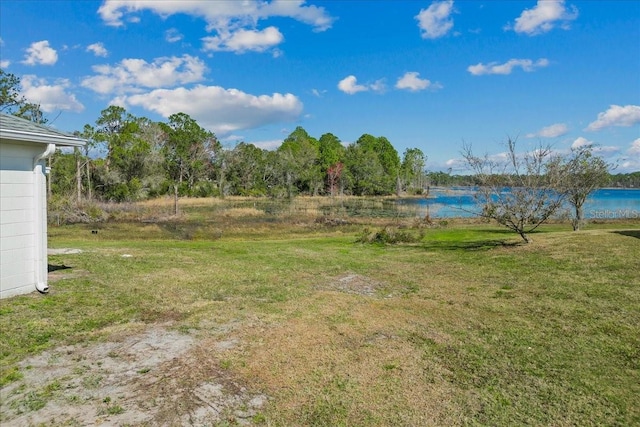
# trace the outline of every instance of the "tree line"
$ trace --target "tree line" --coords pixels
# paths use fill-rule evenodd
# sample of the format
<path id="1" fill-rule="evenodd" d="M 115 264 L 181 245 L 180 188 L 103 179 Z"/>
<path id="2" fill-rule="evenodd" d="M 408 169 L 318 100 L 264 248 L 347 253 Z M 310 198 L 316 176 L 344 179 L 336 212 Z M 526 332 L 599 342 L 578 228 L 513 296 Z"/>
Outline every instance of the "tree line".
<path id="1" fill-rule="evenodd" d="M 268 150 L 242 142 L 230 149 L 225 149 L 213 133 L 201 127 L 195 120 L 185 113 L 172 114 L 166 122 L 154 122 L 146 118 L 136 117 L 120 106 L 111 106 L 102 111 L 94 126 L 86 125 L 76 135 L 88 142 L 84 149 L 77 149 L 72 153 L 57 152 L 51 160 L 52 192 L 71 195 L 78 200 L 131 201 L 164 195 L 201 197 L 238 195 L 247 196 L 292 197 L 299 195 L 385 195 L 409 192 L 415 194 L 423 192 L 427 185 L 426 156 L 417 148 L 407 149 L 401 158 L 387 137 L 364 134 L 354 142 L 346 146 L 334 134 L 326 133 L 316 139 L 300 126 L 290 133 L 276 150 Z"/>
<path id="2" fill-rule="evenodd" d="M 87 141 L 86 146 L 71 153 L 59 151 L 50 159 L 51 174 L 48 183 L 50 196 L 56 195 L 80 204 L 96 200 L 122 202 L 172 195 L 176 214 L 179 197 L 259 196 L 289 198 L 299 195 L 341 195 L 372 196 L 428 193 L 429 186 L 467 185 L 478 188 L 477 198 L 484 215 L 518 232 L 526 241 L 528 234 L 554 214 L 565 202 L 572 206 L 572 224 L 577 230 L 584 219 L 581 210 L 587 196 L 597 188 L 607 186 L 640 187 L 640 173 L 610 175 L 611 166 L 595 154 L 592 146 L 579 147 L 564 157 L 543 146 L 525 155 L 516 153 L 514 140 L 508 140 L 508 162 L 498 163 L 487 155 L 480 157 L 473 154 L 470 146 L 464 146 L 462 153 L 471 175 L 453 175 L 449 172 L 427 172 L 427 156 L 418 148 L 406 149 L 401 158 L 387 137 L 364 134 L 347 146 L 333 133 L 325 133 L 316 139 L 300 126 L 288 135 L 276 150 L 268 150 L 242 142 L 230 149 L 224 149 L 214 133 L 205 129 L 186 113 L 171 114 L 166 122 L 156 122 L 144 117 L 137 117 L 119 106 L 110 106 L 101 112 L 94 125 L 87 124 L 74 134 Z M 19 78 L 0 70 L 0 111 L 41 123 L 46 122 L 37 104 L 30 103 L 20 96 Z M 502 191 L 509 186 L 510 192 Z"/>
<path id="3" fill-rule="evenodd" d="M 427 177 L 429 185 L 439 187 L 466 186 L 478 186 L 480 182 L 475 175 L 465 174 L 452 174 L 451 171 L 446 172 L 442 171 L 427 172 Z M 615 173 L 607 172 L 606 176 L 602 183 L 602 187 L 621 188 L 640 188 L 640 172 L 622 173 Z"/>

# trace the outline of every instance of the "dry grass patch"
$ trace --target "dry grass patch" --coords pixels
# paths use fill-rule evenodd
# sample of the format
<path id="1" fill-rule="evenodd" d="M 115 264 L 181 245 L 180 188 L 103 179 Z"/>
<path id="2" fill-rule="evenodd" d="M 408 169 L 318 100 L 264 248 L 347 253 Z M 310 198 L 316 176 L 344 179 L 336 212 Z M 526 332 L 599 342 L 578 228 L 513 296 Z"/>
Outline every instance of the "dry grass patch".
<path id="1" fill-rule="evenodd" d="M 341 293 L 320 292 L 307 300 L 307 307 L 297 306 L 300 315 L 255 335 L 249 334 L 245 340 L 250 357 L 244 360 L 243 376 L 255 379 L 257 387 L 269 394 L 277 404 L 267 408 L 265 415 L 276 425 L 319 425 L 324 426 L 357 425 L 452 425 L 450 415 L 461 411 L 455 400 L 457 392 L 444 376 L 440 366 L 424 359 L 421 349 L 411 341 L 416 338 L 406 330 L 416 316 L 392 304 Z M 446 340 L 438 331 L 431 335 Z"/>

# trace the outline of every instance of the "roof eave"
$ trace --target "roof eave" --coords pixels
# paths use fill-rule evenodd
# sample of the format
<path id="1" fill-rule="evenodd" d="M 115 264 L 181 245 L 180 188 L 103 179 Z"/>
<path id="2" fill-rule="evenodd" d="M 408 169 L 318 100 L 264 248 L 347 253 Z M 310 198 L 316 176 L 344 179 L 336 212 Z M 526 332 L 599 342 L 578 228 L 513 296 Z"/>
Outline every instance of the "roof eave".
<path id="1" fill-rule="evenodd" d="M 45 134 L 30 132 L 26 132 L 7 129 L 0 129 L 0 139 L 30 142 L 48 144 L 53 144 L 63 146 L 81 147 L 86 145 L 87 141 L 75 137 L 58 135 Z"/>

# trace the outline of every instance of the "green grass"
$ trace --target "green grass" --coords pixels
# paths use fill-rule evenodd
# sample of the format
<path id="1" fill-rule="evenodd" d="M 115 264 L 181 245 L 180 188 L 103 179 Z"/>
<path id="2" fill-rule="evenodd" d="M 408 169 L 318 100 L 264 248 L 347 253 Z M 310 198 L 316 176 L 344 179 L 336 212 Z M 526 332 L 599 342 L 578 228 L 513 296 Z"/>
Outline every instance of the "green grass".
<path id="1" fill-rule="evenodd" d="M 640 223 L 592 224 L 576 234 L 566 224 L 547 226 L 533 236 L 533 244 L 521 244 L 518 236 L 486 224 L 453 223 L 444 228 L 423 229 L 424 237 L 417 243 L 390 245 L 356 243 L 365 226 L 372 230 L 390 224 L 365 222 L 338 227 L 321 226 L 308 220 L 262 222 L 252 229 L 245 218 L 220 218 L 220 206 L 209 218 L 204 208 L 193 209 L 196 221 L 190 221 L 188 206 L 186 216 L 179 223 L 159 225 L 128 222 L 101 224 L 97 236 L 83 225 L 50 228 L 50 246 L 81 248 L 81 254 L 49 256 L 49 264 L 70 267 L 68 278 L 53 282 L 48 296 L 33 294 L 4 300 L 0 308 L 0 359 L 3 385 L 22 380 L 18 363 L 26 357 L 57 345 L 108 340 L 113 333 L 139 329 L 141 325 L 169 322 L 178 330 L 197 331 L 198 337 L 214 336 L 211 325 L 236 324 L 233 335 L 243 343 L 242 351 L 233 351 L 217 365 L 249 388 L 269 395 L 269 403 L 253 421 L 270 425 L 358 426 L 362 425 L 640 425 L 640 231 Z M 373 295 L 343 292 L 338 285 L 357 280 L 375 289 Z M 32 393 L 24 410 L 37 410 L 53 390 Z M 125 410 L 113 404 L 107 410 L 112 415 Z M 409 226 L 403 232 L 420 234 Z"/>

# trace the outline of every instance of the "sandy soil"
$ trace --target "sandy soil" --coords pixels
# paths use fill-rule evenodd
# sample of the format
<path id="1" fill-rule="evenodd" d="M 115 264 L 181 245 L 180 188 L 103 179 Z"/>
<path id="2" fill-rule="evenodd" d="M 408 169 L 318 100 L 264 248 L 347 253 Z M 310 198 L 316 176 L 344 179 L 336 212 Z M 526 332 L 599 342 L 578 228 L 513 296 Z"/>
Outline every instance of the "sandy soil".
<path id="1" fill-rule="evenodd" d="M 224 423 L 251 426 L 253 418 L 267 401 L 267 396 L 250 392 L 236 382 L 229 371 L 221 367 L 220 357 L 239 344 L 234 340 L 195 339 L 192 335 L 176 332 L 165 325 L 151 327 L 142 333 L 103 343 L 62 347 L 47 351 L 23 361 L 19 366 L 24 378 L 1 389 L 0 425 L 6 426 L 57 425 L 85 426 L 104 425 L 137 425 L 206 426 Z"/>
<path id="2" fill-rule="evenodd" d="M 183 426 L 252 425 L 268 399 L 266 395 L 248 391 L 229 369 L 224 369 L 225 352 L 238 350 L 242 344 L 233 336 L 234 325 L 219 327 L 227 332 L 219 336 L 200 338 L 197 334 L 181 333 L 171 328 L 171 323 L 147 326 L 140 333 L 115 333 L 110 341 L 91 344 L 80 344 L 56 348 L 24 360 L 19 364 L 23 379 L 11 383 L 0 390 L 0 426 L 38 426 L 42 425 L 89 426 Z M 384 289 L 384 284 L 358 274 L 346 273 L 332 280 L 320 289 L 374 297 Z M 50 282 L 70 275 L 84 274 L 77 271 L 68 274 L 64 267 L 49 273 Z"/>

